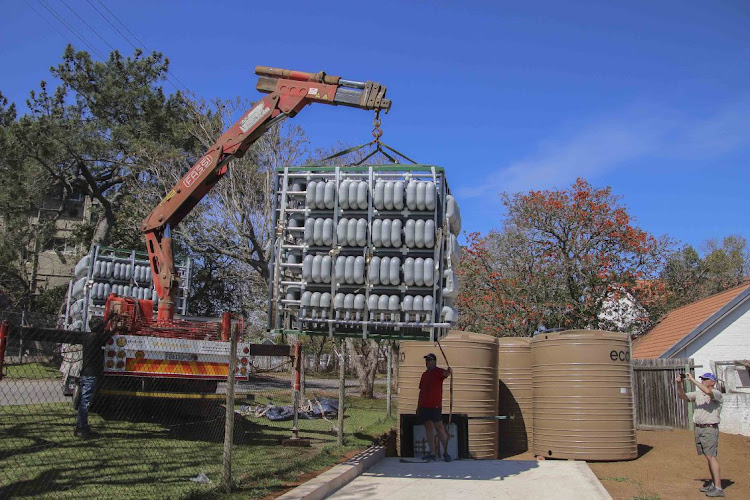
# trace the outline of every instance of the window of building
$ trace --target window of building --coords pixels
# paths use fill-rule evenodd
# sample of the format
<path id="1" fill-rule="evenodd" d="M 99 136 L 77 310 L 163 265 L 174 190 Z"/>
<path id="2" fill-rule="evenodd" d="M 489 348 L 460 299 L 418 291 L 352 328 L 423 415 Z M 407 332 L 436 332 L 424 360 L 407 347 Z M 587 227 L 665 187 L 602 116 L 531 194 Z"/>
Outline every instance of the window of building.
<path id="1" fill-rule="evenodd" d="M 64 207 L 64 216 L 68 218 L 75 219 L 81 219 L 84 214 L 84 207 L 82 201 L 72 201 L 68 200 Z"/>
<path id="2" fill-rule="evenodd" d="M 53 252 L 66 254 L 70 254 L 74 253 L 74 246 L 68 243 L 64 238 L 54 237 L 46 241 L 43 247 L 43 251 L 49 252 Z"/>
<path id="3" fill-rule="evenodd" d="M 40 221 L 53 221 L 57 219 L 58 217 L 58 213 L 54 210 L 44 209 L 38 211 L 38 217 Z"/>
<path id="4" fill-rule="evenodd" d="M 63 187 L 56 186 L 49 189 L 42 201 L 41 211 L 51 211 L 54 216 L 58 215 L 63 218 L 70 219 L 82 219 L 84 214 L 84 200 L 85 196 L 81 190 L 75 189 L 66 199 Z"/>
<path id="5" fill-rule="evenodd" d="M 743 388 L 750 388 L 750 367 L 746 366 L 736 366 L 736 372 L 738 376 L 739 380 L 738 387 Z"/>
<path id="6" fill-rule="evenodd" d="M 74 219 L 82 219 L 84 215 L 84 196 L 81 190 L 76 189 L 70 194 L 65 203 L 63 209 L 63 217 Z"/>
<path id="7" fill-rule="evenodd" d="M 73 191 L 68 199 L 71 201 L 83 202 L 84 200 L 84 196 L 82 191 L 77 189 Z"/>

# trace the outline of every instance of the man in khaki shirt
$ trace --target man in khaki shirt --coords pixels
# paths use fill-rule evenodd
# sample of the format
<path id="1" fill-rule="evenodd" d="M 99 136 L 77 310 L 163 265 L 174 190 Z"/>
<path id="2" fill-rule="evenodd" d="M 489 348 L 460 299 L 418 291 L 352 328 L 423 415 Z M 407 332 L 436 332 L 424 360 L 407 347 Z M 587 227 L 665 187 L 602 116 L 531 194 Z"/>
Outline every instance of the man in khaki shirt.
<path id="1" fill-rule="evenodd" d="M 707 462 L 712 479 L 711 483 L 700 489 L 710 497 L 725 497 L 724 492 L 721 487 L 720 466 L 717 458 L 720 414 L 723 398 L 721 392 L 715 389 L 717 379 L 714 374 L 708 372 L 699 377 L 700 382 L 689 374 L 684 375 L 678 374 L 676 378 L 678 397 L 684 400 L 694 403 L 693 419 L 695 427 L 695 440 L 698 454 L 706 457 Z M 685 393 L 682 382 L 685 378 L 693 382 L 698 390 L 693 392 Z"/>

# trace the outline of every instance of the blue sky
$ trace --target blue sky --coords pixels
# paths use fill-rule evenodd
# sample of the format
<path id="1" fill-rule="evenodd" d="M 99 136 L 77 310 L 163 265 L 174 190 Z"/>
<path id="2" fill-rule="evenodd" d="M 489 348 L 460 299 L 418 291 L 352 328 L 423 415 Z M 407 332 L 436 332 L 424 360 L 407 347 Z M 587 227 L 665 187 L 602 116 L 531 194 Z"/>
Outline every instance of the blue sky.
<path id="1" fill-rule="evenodd" d="M 447 167 L 450 185 L 460 201 L 465 229 L 483 231 L 499 226 L 503 212 L 498 193 L 568 186 L 580 175 L 596 186 L 611 186 L 645 230 L 698 246 L 706 239 L 738 234 L 750 239 L 747 194 L 750 183 L 750 3 L 744 0 L 679 0 L 612 2 L 590 1 L 498 1 L 263 2 L 131 1 L 103 2 L 145 46 L 169 56 L 172 73 L 195 94 L 205 97 L 257 96 L 252 68 L 257 65 L 326 72 L 351 79 L 379 81 L 388 87 L 394 108 L 383 120 L 383 141 L 419 161 Z M 0 27 L 0 92 L 22 107 L 29 91 L 49 76 L 49 67 L 58 63 L 66 42 L 90 50 L 53 16 L 52 10 L 103 55 L 111 51 L 102 39 L 129 55 L 133 47 L 92 8 L 107 14 L 98 0 L 3 0 Z M 369 141 L 372 115 L 359 110 L 311 105 L 293 120 L 306 129 L 313 146 Z M 129 33 L 112 20 L 124 36 Z M 91 31 L 76 14 L 98 33 Z"/>

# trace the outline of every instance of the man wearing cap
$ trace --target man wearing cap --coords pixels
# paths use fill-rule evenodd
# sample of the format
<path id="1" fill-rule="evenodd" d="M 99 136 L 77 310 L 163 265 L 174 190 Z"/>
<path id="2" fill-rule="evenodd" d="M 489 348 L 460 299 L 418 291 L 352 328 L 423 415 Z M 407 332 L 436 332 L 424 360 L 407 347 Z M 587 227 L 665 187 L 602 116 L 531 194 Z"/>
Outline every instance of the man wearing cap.
<path id="1" fill-rule="evenodd" d="M 103 375 L 104 363 L 104 344 L 111 336 L 111 332 L 105 329 L 106 323 L 103 318 L 95 317 L 89 321 L 91 332 L 86 334 L 82 341 L 82 364 L 79 381 L 79 391 L 80 399 L 77 404 L 77 421 L 74 436 L 85 439 L 96 436 L 91 431 L 88 418 L 89 408 L 94 398 L 99 381 Z"/>
<path id="2" fill-rule="evenodd" d="M 681 399 L 695 403 L 693 417 L 695 429 L 695 440 L 698 454 L 706 457 L 712 480 L 712 482 L 700 489 L 710 497 L 725 497 L 724 492 L 721 486 L 720 466 L 717 458 L 720 414 L 723 398 L 721 392 L 715 388 L 717 380 L 714 374 L 709 372 L 699 376 L 700 382 L 688 373 L 687 375 L 678 374 L 676 380 L 678 395 Z M 682 382 L 686 378 L 694 383 L 698 390 L 693 392 L 685 393 Z"/>
<path id="3" fill-rule="evenodd" d="M 422 457 L 425 460 L 435 460 L 440 448 L 436 442 L 433 431 L 437 429 L 437 437 L 444 447 L 443 459 L 450 462 L 451 458 L 447 451 L 448 437 L 442 422 L 442 392 L 443 381 L 453 373 L 450 368 L 446 369 L 438 368 L 436 355 L 431 353 L 424 357 L 427 370 L 422 374 L 419 386 L 420 391 L 418 401 L 417 415 L 419 423 L 424 424 L 426 436 L 429 445 L 430 453 Z"/>

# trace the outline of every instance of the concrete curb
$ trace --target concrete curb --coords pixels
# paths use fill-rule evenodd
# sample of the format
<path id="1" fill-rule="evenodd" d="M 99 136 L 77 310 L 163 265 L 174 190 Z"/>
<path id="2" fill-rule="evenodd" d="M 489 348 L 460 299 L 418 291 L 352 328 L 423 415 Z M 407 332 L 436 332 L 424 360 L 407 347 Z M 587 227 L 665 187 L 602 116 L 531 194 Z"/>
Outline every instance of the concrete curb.
<path id="1" fill-rule="evenodd" d="M 322 500 L 344 486 L 385 457 L 385 448 L 381 446 L 373 446 L 349 460 L 334 467 L 277 498 L 277 500 Z"/>
<path id="2" fill-rule="evenodd" d="M 576 461 L 577 464 L 582 473 L 586 476 L 590 484 L 595 487 L 600 494 L 602 499 L 607 500 L 612 500 L 612 497 L 606 489 L 598 478 L 591 469 L 589 465 L 584 461 Z"/>

